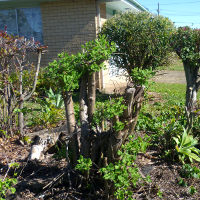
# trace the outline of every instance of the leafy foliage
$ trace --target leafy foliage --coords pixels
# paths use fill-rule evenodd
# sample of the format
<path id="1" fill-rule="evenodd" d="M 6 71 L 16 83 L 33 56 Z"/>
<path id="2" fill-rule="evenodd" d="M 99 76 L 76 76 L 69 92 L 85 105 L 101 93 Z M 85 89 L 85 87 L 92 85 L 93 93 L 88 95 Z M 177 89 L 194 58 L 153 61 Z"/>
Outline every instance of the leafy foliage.
<path id="1" fill-rule="evenodd" d="M 103 102 L 97 102 L 96 106 L 96 110 L 93 117 L 93 125 L 98 125 L 98 126 L 103 122 L 101 121 L 106 121 L 111 122 L 111 121 L 114 117 L 115 116 L 122 116 L 123 112 L 126 108 L 126 107 L 123 103 L 124 99 L 121 97 L 119 98 L 107 100 Z M 112 128 L 118 129 L 123 126 L 123 124 L 122 122 L 118 122 L 118 124 L 114 124 L 114 127 Z"/>
<path id="2" fill-rule="evenodd" d="M 155 75 L 155 73 L 151 68 L 149 69 L 142 69 L 136 68 L 132 70 L 131 76 L 132 80 L 135 85 L 141 85 L 148 86 L 149 82 L 147 81 Z"/>
<path id="3" fill-rule="evenodd" d="M 138 185 L 142 183 L 142 181 L 149 181 L 149 177 L 146 177 L 145 180 L 141 177 L 141 175 L 138 170 L 137 166 L 134 162 L 138 153 L 143 152 L 144 153 L 149 145 L 149 137 L 141 138 L 142 137 L 135 138 L 131 136 L 130 135 L 129 142 L 121 148 L 123 149 L 117 153 L 121 158 L 122 159 L 115 163 L 110 163 L 109 165 L 104 168 L 100 170 L 103 174 L 103 178 L 106 180 L 110 180 L 114 183 L 115 191 L 115 197 L 118 199 L 132 199 L 133 191 L 133 189 L 137 187 Z"/>
<path id="4" fill-rule="evenodd" d="M 20 167 L 19 163 L 14 162 L 9 164 L 7 172 L 4 178 L 2 179 L 0 179 L 0 200 L 6 200 L 6 197 L 9 191 L 14 194 L 16 191 L 15 187 L 13 186 L 17 184 L 17 182 L 18 182 L 16 178 L 8 178 L 7 175 L 11 168 L 13 168 L 14 170 L 14 176 L 17 176 L 17 172 L 16 174 L 15 169 L 16 169 Z"/>
<path id="5" fill-rule="evenodd" d="M 75 168 L 76 169 L 82 172 L 83 174 L 86 170 L 88 173 L 89 171 L 90 170 L 92 166 L 92 162 L 90 158 L 84 158 L 81 154 L 80 157 L 77 161 L 78 163 Z"/>
<path id="6" fill-rule="evenodd" d="M 110 19 L 106 21 L 102 29 L 102 34 L 105 34 L 109 41 L 114 41 L 116 45 L 117 49 L 115 53 L 112 58 L 116 66 L 126 69 L 130 75 L 133 68 L 146 69 L 152 67 L 152 70 L 166 62 L 166 57 L 170 49 L 169 40 L 170 42 L 170 37 L 174 28 L 173 23 L 166 18 L 159 16 L 154 16 L 147 12 L 139 13 L 127 12 L 116 15 Z"/>
<path id="7" fill-rule="evenodd" d="M 62 92 L 67 91 L 73 91 L 78 88 L 79 88 L 79 83 L 80 79 L 85 73 L 89 73 L 96 72 L 103 68 L 104 66 L 103 61 L 109 59 L 110 55 L 115 49 L 114 45 L 112 44 L 110 45 L 106 40 L 104 36 L 101 36 L 95 40 L 87 43 L 83 46 L 82 47 L 82 52 L 75 55 L 69 55 L 68 53 L 64 52 L 58 55 L 58 60 L 55 60 L 51 63 L 49 65 L 46 70 L 47 70 L 47 77 L 49 77 L 56 87 L 59 88 Z"/>
<path id="8" fill-rule="evenodd" d="M 191 134 L 190 136 L 184 128 L 184 131 L 182 135 L 173 138 L 175 141 L 177 145 L 176 144 L 176 149 L 179 155 L 180 160 L 184 163 L 185 159 L 185 158 L 189 158 L 190 162 L 194 161 L 193 160 L 193 159 L 199 162 L 200 162 L 200 150 L 195 147 L 198 143 L 197 139 L 195 139 Z"/>
<path id="9" fill-rule="evenodd" d="M 45 100 L 55 106 L 55 108 L 59 109 L 63 108 L 64 104 L 64 102 L 62 98 L 62 95 L 59 93 L 54 93 L 52 89 L 51 90 L 51 87 L 47 93 L 48 98 Z"/>
<path id="10" fill-rule="evenodd" d="M 9 190 L 10 191 L 14 194 L 16 191 L 17 190 L 13 187 L 16 183 L 17 185 L 17 179 L 15 178 L 7 178 L 4 180 L 0 179 L 0 200 L 5 200 L 5 198 Z"/>
<path id="11" fill-rule="evenodd" d="M 200 30 L 198 29 L 193 29 L 189 27 L 179 27 L 174 33 L 172 36 L 171 44 L 174 49 L 178 55 L 182 60 L 184 62 L 190 63 L 190 65 L 194 66 L 194 67 L 199 65 L 200 55 L 199 53 L 200 49 Z"/>
<path id="12" fill-rule="evenodd" d="M 190 164 L 184 164 L 182 168 L 180 173 L 181 177 L 186 178 L 193 178 L 200 179 L 200 170 L 199 168 L 195 166 L 191 166 Z"/>
<path id="13" fill-rule="evenodd" d="M 179 185 L 186 187 L 188 187 L 188 188 L 188 192 L 192 195 L 194 195 L 197 191 L 197 190 L 192 184 L 189 188 L 189 184 L 188 179 L 192 179 L 190 178 L 196 179 L 200 179 L 200 170 L 199 168 L 195 166 L 191 166 L 190 164 L 184 164 L 182 167 L 181 171 L 180 172 L 181 177 L 178 183 L 179 183 Z"/>

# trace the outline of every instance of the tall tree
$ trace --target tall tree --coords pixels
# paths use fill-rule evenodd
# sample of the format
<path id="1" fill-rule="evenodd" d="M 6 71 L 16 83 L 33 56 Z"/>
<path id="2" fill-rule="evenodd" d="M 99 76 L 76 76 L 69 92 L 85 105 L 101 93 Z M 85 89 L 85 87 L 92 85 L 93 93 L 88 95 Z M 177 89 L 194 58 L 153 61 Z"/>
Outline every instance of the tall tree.
<path id="1" fill-rule="evenodd" d="M 173 48 L 182 61 L 183 62 L 186 80 L 186 106 L 188 117 L 188 128 L 190 129 L 192 125 L 194 112 L 195 108 L 197 99 L 197 93 L 200 87 L 199 73 L 200 63 L 200 30 L 198 29 L 193 29 L 189 27 L 179 27 L 174 33 L 172 36 L 171 44 Z"/>

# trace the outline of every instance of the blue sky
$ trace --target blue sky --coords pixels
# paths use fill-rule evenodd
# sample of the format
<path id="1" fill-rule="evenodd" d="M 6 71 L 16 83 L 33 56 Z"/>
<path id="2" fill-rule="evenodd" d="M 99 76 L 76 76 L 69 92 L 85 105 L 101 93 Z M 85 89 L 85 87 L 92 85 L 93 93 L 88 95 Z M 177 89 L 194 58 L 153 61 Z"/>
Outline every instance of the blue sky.
<path id="1" fill-rule="evenodd" d="M 160 15 L 162 15 L 167 17 L 172 21 L 174 22 L 177 27 L 180 26 L 189 26 L 193 28 L 200 28 L 200 0 L 162 0 L 158 1 L 154 0 L 139 0 L 137 1 L 151 12 L 157 15 L 158 3 L 159 2 L 160 11 Z"/>

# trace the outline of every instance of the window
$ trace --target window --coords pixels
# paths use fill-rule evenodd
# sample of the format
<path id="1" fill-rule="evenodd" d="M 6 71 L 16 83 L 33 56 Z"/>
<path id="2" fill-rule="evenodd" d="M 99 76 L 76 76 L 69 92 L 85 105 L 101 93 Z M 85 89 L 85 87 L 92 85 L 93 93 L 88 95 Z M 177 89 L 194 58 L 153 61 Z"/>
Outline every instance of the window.
<path id="1" fill-rule="evenodd" d="M 43 42 L 42 35 L 42 25 L 40 8 L 38 7 L 34 7 L 36 8 L 23 8 L 8 10 L 0 10 L 0 30 L 4 30 L 4 27 L 7 26 L 7 32 L 11 34 L 22 36 L 24 36 L 29 39 L 32 37 L 37 41 Z"/>

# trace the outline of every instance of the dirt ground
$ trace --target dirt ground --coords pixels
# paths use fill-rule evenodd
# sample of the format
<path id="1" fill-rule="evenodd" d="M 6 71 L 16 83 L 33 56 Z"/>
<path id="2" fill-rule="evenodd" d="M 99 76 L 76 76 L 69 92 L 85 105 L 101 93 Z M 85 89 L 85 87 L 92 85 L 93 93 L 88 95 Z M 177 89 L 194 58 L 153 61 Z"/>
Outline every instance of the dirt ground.
<path id="1" fill-rule="evenodd" d="M 6 141 L 1 141 L 0 150 L 0 174 L 1 178 L 4 176 L 8 168 L 8 164 L 12 162 L 18 162 L 21 166 L 17 171 L 19 175 L 18 179 L 18 183 L 16 186 L 17 191 L 15 195 L 8 195 L 6 200 L 62 200 L 66 199 L 73 200 L 91 200 L 95 199 L 102 200 L 106 199 L 102 197 L 103 191 L 99 190 L 97 196 L 93 196 L 80 189 L 75 188 L 79 183 L 77 182 L 70 185 L 68 179 L 66 167 L 67 163 L 65 159 L 57 160 L 53 157 L 53 154 L 46 154 L 44 160 L 37 162 L 27 162 L 27 157 L 30 150 L 30 145 L 23 146 L 18 143 L 17 137 Z M 181 168 L 179 164 L 164 161 L 155 150 L 150 149 L 144 154 L 140 154 L 136 162 L 141 173 L 145 176 L 150 175 L 152 181 L 134 190 L 134 199 L 139 200 L 157 200 L 161 199 L 168 200 L 200 200 L 200 180 L 189 180 L 189 184 L 193 185 L 198 190 L 194 195 L 190 195 L 188 187 L 180 186 L 178 183 L 181 177 L 179 173 Z M 65 176 L 59 180 L 63 182 L 53 182 L 65 172 Z M 69 176 L 73 181 L 73 173 L 69 172 Z M 158 197 L 158 192 L 162 196 Z M 12 172 L 8 175 L 12 175 Z"/>
<path id="2" fill-rule="evenodd" d="M 166 83 L 173 83 L 186 84 L 185 75 L 184 71 L 169 71 L 163 70 L 165 71 L 159 71 L 153 79 L 155 82 Z"/>

